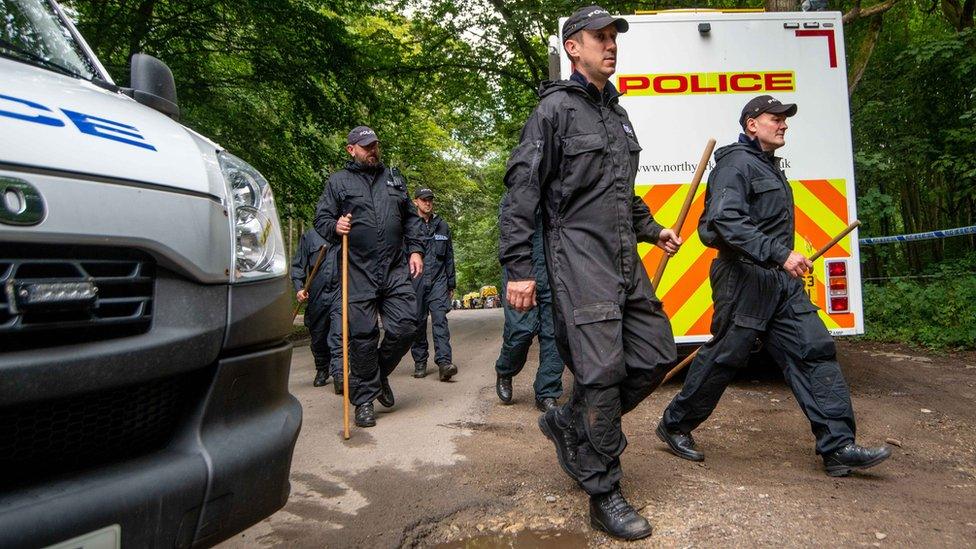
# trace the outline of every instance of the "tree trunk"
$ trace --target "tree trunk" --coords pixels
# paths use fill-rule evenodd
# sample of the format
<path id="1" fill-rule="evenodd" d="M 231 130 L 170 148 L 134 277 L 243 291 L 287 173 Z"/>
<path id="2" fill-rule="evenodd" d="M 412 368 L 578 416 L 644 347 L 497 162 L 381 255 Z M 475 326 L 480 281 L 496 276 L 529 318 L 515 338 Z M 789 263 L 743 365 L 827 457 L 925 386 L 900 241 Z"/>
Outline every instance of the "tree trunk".
<path id="1" fill-rule="evenodd" d="M 868 35 L 864 39 L 860 46 L 858 53 L 853 62 L 849 79 L 849 97 L 853 96 L 855 90 L 860 82 L 872 56 L 882 29 L 883 18 L 880 14 L 872 17 Z"/>
<path id="2" fill-rule="evenodd" d="M 765 11 L 770 12 L 798 11 L 799 7 L 799 2 L 796 0 L 765 0 Z"/>
<path id="3" fill-rule="evenodd" d="M 140 53 L 144 45 L 144 41 L 151 29 L 151 23 L 156 0 L 142 0 L 139 5 L 134 15 L 135 19 L 133 24 L 129 42 L 129 52 L 127 61 L 131 59 L 134 54 Z"/>

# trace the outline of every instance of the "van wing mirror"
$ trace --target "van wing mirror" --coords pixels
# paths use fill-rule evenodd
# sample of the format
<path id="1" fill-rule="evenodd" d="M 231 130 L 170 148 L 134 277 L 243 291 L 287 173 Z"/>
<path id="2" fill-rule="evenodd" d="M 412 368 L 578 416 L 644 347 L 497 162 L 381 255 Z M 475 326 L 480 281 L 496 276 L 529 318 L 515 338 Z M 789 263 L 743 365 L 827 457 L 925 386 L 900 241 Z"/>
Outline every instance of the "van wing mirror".
<path id="1" fill-rule="evenodd" d="M 131 61 L 130 78 L 131 96 L 138 102 L 163 113 L 178 121 L 180 112 L 178 105 L 175 82 L 172 72 L 166 64 L 160 60 L 147 54 L 137 53 L 132 56 Z"/>

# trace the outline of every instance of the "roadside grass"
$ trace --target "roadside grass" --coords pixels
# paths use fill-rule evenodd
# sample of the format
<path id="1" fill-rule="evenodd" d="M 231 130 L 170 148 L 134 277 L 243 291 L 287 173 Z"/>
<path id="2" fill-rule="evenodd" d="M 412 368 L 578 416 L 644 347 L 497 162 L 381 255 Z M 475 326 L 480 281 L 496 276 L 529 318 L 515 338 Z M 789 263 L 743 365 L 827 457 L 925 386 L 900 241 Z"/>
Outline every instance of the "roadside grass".
<path id="1" fill-rule="evenodd" d="M 865 334 L 863 338 L 877 341 L 906 343 L 942 351 L 969 349 L 976 349 L 976 260 L 976 256 L 932 266 L 929 278 L 903 279 L 893 280 L 883 284 L 864 284 Z"/>

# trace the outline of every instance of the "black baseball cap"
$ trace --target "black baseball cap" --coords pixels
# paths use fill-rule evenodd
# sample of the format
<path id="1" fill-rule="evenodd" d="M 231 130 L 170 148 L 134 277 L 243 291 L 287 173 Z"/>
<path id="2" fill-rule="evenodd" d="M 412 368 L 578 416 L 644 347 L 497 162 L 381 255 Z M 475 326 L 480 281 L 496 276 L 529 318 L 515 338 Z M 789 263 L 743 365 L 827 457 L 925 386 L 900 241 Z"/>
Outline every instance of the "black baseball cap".
<path id="1" fill-rule="evenodd" d="M 427 198 L 434 199 L 434 194 L 432 190 L 425 187 L 421 187 L 416 190 L 414 194 L 414 199 L 423 199 Z"/>
<path id="2" fill-rule="evenodd" d="M 564 42 L 572 35 L 581 30 L 588 29 L 592 30 L 606 27 L 612 24 L 615 25 L 618 32 L 623 33 L 627 32 L 629 28 L 629 24 L 624 18 L 611 16 L 609 12 L 600 6 L 596 5 L 592 5 L 580 9 L 573 13 L 565 22 L 562 29 L 562 41 Z"/>
<path id="3" fill-rule="evenodd" d="M 351 145 L 355 144 L 362 146 L 367 146 L 379 140 L 375 132 L 370 128 L 366 126 L 357 126 L 350 131 L 347 137 L 347 143 Z"/>
<path id="4" fill-rule="evenodd" d="M 746 120 L 750 118 L 756 118 L 760 115 L 767 112 L 774 114 L 783 114 L 787 117 L 793 117 L 797 112 L 797 104 L 785 104 L 769 95 L 760 95 L 750 100 L 743 108 L 740 115 L 739 122 L 741 127 L 745 128 Z"/>

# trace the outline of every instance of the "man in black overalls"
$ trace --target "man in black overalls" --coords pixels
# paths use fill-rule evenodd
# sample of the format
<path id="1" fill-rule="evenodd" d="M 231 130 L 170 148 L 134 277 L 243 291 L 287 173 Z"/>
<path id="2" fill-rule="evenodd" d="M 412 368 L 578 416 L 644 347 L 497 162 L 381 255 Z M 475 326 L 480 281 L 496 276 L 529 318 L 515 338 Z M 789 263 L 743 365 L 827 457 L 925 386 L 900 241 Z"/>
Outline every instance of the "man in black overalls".
<path id="1" fill-rule="evenodd" d="M 416 298 L 410 279 L 421 276 L 423 271 L 423 246 L 420 236 L 419 219 L 407 193 L 405 181 L 397 172 L 384 166 L 380 160 L 380 146 L 376 134 L 369 127 L 359 126 L 350 132 L 347 139 L 347 151 L 352 158 L 345 168 L 331 175 L 317 206 L 315 227 L 319 234 L 334 244 L 341 244 L 343 234 L 349 237 L 349 282 L 348 309 L 350 376 L 350 402 L 356 406 L 355 421 L 359 427 L 375 426 L 374 399 L 389 408 L 395 404 L 388 377 L 408 350 L 416 332 Z M 341 321 L 341 298 L 333 302 L 333 322 Z M 341 252 L 341 245 L 332 245 L 328 252 L 336 259 Z M 383 319 L 384 337 L 380 344 L 378 316 Z"/>
<path id="2" fill-rule="evenodd" d="M 427 315 L 431 316 L 432 332 L 435 350 L 435 362 L 438 367 L 440 381 L 449 381 L 457 372 L 457 367 L 453 364 L 447 315 L 450 309 L 456 285 L 453 243 L 450 229 L 446 221 L 434 212 L 434 192 L 428 188 L 420 188 L 415 192 L 414 201 L 420 218 L 421 236 L 424 243 L 424 275 L 413 280 L 418 306 L 418 330 L 410 351 L 415 363 L 414 378 L 426 377 L 427 361 L 429 356 L 427 334 Z"/>
<path id="3" fill-rule="evenodd" d="M 574 375 L 574 392 L 568 403 L 540 416 L 540 429 L 556 446 L 557 457 L 563 470 L 590 495 L 590 517 L 592 526 L 622 539 L 637 539 L 651 535 L 651 526 L 622 496 L 619 484 L 622 477 L 620 457 L 627 443 L 621 429 L 621 416 L 639 404 L 661 380 L 677 357 L 672 331 L 637 252 L 638 241 L 653 243 L 674 254 L 681 242 L 674 232 L 656 223 L 634 187 L 641 148 L 626 112 L 619 104 L 619 94 L 609 79 L 616 69 L 617 33 L 628 30 L 628 23 L 595 5 L 576 11 L 563 25 L 562 39 L 575 71 L 569 80 L 543 83 L 540 102 L 523 128 L 518 146 L 512 151 L 504 181 L 507 189 L 500 211 L 500 259 L 507 276 L 506 297 L 513 308 L 522 312 L 536 306 L 536 284 L 532 258 L 532 237 L 537 229 L 536 210 L 541 206 L 544 243 L 555 316 L 555 333 L 559 352 Z"/>
<path id="4" fill-rule="evenodd" d="M 794 249 L 794 196 L 774 151 L 785 144 L 786 119 L 798 112 L 795 104 L 783 104 L 767 94 L 751 99 L 741 111 L 739 121 L 743 131 L 737 142 L 715 151 L 715 167 L 709 175 L 703 214 L 697 227 L 703 243 L 719 250 L 710 272 L 714 309 L 711 330 L 714 337 L 702 347 L 691 366 L 682 390 L 666 408 L 656 433 L 676 455 L 696 462 L 705 458 L 696 448 L 691 432 L 711 414 L 729 383 L 745 363 L 757 340 L 762 341 L 771 356 L 780 365 L 798 403 L 809 420 L 828 475 L 839 476 L 880 463 L 891 455 L 889 447 L 865 448 L 855 444 L 855 422 L 848 387 L 837 361 L 834 342 L 799 280 L 813 264 Z"/>
<path id="5" fill-rule="evenodd" d="M 329 244 L 314 228 L 306 231 L 301 237 L 293 258 L 290 275 L 296 292 L 296 298 L 299 303 L 308 302 L 304 316 L 304 324 L 308 328 L 311 340 L 310 349 L 313 356 L 316 370 L 313 386 L 318 387 L 325 385 L 332 374 L 336 393 L 341 395 L 342 387 L 342 374 L 334 357 L 334 350 L 341 346 L 341 332 L 330 320 L 330 313 L 337 284 L 333 277 L 335 271 L 334 266 L 329 264 L 325 254 L 314 279 L 306 291 L 304 286 L 307 279 L 311 274 L 322 250 L 329 248 Z"/>

